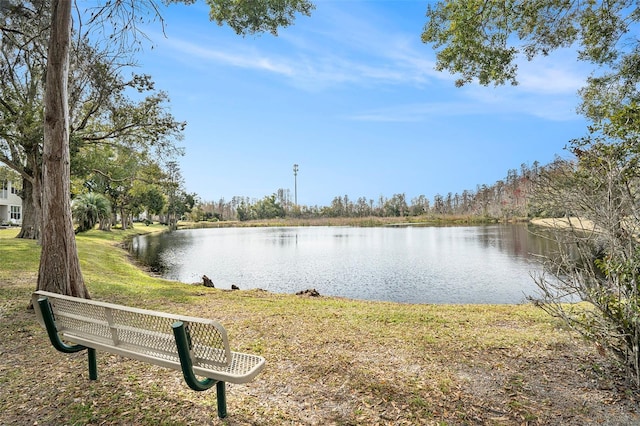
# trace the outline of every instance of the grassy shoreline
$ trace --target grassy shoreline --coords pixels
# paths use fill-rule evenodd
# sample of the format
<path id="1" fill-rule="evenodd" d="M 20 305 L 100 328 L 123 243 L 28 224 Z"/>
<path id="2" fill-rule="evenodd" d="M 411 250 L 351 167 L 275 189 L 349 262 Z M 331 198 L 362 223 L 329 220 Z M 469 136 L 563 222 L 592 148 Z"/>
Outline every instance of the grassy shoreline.
<path id="1" fill-rule="evenodd" d="M 388 217 L 369 216 L 365 217 L 344 217 L 300 218 L 290 217 L 274 219 L 241 221 L 236 220 L 213 222 L 202 221 L 198 222 L 179 222 L 179 228 L 206 228 L 229 227 L 272 227 L 279 226 L 283 227 L 290 226 L 346 226 L 369 227 L 392 226 L 445 226 L 468 225 L 480 225 L 502 223 L 521 223 L 528 222 L 528 218 L 513 218 L 505 221 L 495 218 L 473 215 L 423 215 L 424 216 Z"/>
<path id="2" fill-rule="evenodd" d="M 150 276 L 131 262 L 121 243 L 136 233 L 159 232 L 164 228 L 140 226 L 128 231 L 92 232 L 76 237 L 86 283 L 94 299 L 140 307 L 217 319 L 227 327 L 233 349 L 261 354 L 267 359 L 267 368 L 252 384 L 228 387 L 229 418 L 223 422 L 216 418 L 214 392 L 195 393 L 184 384 L 180 373 L 105 354 L 98 354 L 99 381 L 89 383 L 85 355 L 56 353 L 26 307 L 36 282 L 39 253 L 37 242 L 13 239 L 18 230 L 0 230 L 0 388 L 0 424 L 118 424 L 337 425 L 409 425 L 632 424 L 640 421 L 637 398 L 616 379 L 615 369 L 594 350 L 538 309 L 528 305 L 424 305 L 361 301 L 332 297 L 315 298 L 271 293 L 258 290 L 228 291 L 178 283 Z"/>

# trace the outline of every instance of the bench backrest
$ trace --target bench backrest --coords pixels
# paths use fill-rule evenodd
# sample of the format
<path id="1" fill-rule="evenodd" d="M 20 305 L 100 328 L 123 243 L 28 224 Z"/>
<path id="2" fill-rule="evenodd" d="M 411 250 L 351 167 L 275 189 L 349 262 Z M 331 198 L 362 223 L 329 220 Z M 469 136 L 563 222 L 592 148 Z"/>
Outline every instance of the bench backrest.
<path id="1" fill-rule="evenodd" d="M 191 350 L 194 368 L 213 369 L 217 367 L 228 367 L 231 363 L 232 357 L 226 332 L 222 325 L 213 320 L 177 315 L 72 297 L 43 291 L 38 291 L 33 294 L 33 304 L 40 324 L 45 325 L 37 302 L 39 298 L 46 297 L 52 309 L 58 333 L 66 340 L 82 345 L 107 347 L 131 356 L 137 354 L 146 358 L 154 358 L 158 364 L 174 368 L 179 367 L 180 362 L 172 326 L 178 320 L 185 324 L 192 345 Z"/>

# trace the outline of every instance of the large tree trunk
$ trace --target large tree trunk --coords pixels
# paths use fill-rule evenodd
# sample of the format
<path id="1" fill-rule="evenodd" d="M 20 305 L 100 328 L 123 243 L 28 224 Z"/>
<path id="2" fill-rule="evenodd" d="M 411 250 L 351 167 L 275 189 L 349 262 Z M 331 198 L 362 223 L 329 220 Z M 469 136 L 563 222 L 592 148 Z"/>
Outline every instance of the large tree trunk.
<path id="1" fill-rule="evenodd" d="M 120 211 L 121 225 L 122 223 L 122 230 L 127 230 L 128 220 L 126 213 L 124 209 L 125 208 L 121 206 Z"/>
<path id="2" fill-rule="evenodd" d="M 42 162 L 39 142 L 35 142 L 30 144 L 24 144 L 26 157 L 26 166 L 24 172 L 27 176 L 23 177 L 23 194 L 22 198 L 23 204 L 23 218 L 21 231 L 16 238 L 29 239 L 35 239 L 40 240 L 42 223 Z"/>
<path id="3" fill-rule="evenodd" d="M 48 50 L 47 70 L 44 101 L 45 105 L 43 163 L 42 202 L 43 221 L 42 228 L 42 249 L 37 289 L 80 297 L 89 297 L 80 269 L 72 220 L 70 201 L 70 167 L 69 134 L 68 91 L 67 85 L 69 66 L 69 49 L 71 30 L 71 0 L 52 0 L 52 22 Z"/>
<path id="4" fill-rule="evenodd" d="M 39 217 L 40 210 L 36 205 L 36 196 L 40 204 L 40 198 L 39 189 L 34 191 L 34 186 L 30 179 L 23 178 L 22 203 L 22 226 L 20 232 L 16 238 L 27 239 L 39 239 L 40 235 L 40 225 L 41 221 Z"/>

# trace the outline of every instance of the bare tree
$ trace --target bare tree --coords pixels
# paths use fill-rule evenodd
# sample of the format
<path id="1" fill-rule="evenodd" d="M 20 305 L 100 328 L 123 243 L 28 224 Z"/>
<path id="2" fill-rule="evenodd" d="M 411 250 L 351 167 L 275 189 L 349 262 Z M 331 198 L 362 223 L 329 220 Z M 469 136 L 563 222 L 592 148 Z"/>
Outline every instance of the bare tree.
<path id="1" fill-rule="evenodd" d="M 640 175 L 638 151 L 633 144 L 612 144 L 596 141 L 586 150 L 576 149 L 577 161 L 557 160 L 536 179 L 536 195 L 545 199 L 536 201 L 552 215 L 564 215 L 564 219 L 556 219 L 553 233 L 558 249 L 557 253 L 544 259 L 545 273 L 536 276 L 535 280 L 541 291 L 540 296 L 531 299 L 549 313 L 564 320 L 572 328 L 594 342 L 604 352 L 612 354 L 627 370 L 627 376 L 640 387 L 640 300 L 638 292 L 640 284 L 640 217 L 637 212 L 640 201 Z M 569 303 L 583 300 L 586 304 Z"/>

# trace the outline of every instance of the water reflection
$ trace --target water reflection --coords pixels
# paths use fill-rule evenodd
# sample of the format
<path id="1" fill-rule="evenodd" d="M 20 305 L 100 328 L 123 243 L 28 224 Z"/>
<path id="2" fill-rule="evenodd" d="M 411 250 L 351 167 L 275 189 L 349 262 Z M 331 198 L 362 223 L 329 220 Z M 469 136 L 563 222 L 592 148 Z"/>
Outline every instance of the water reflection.
<path id="1" fill-rule="evenodd" d="M 260 288 L 275 292 L 292 293 L 309 288 L 316 288 L 321 294 L 363 299 L 418 303 L 518 303 L 538 290 L 529 274 L 539 269 L 534 256 L 548 252 L 550 241 L 541 236 L 530 233 L 525 225 L 493 225 L 476 227 L 434 227 L 370 228 L 331 227 L 273 228 L 224 228 L 187 230 L 136 238 L 132 246 L 135 255 L 167 278 L 189 283 L 200 282 L 202 275 L 210 277 L 219 288 L 230 288 L 233 283 L 243 289 Z"/>

